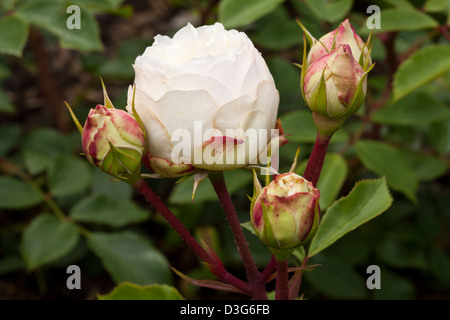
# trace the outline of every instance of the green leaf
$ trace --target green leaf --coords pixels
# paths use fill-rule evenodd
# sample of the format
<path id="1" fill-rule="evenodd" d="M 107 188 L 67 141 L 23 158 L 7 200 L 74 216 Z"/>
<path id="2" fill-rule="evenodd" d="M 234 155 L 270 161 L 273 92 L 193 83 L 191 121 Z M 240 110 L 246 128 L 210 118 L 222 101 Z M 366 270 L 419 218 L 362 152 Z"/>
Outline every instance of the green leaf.
<path id="1" fill-rule="evenodd" d="M 394 100 L 398 100 L 420 87 L 443 74 L 450 69 L 450 46 L 446 45 L 430 45 L 417 51 L 401 64 L 394 76 L 393 88 Z M 415 26 L 415 22 L 410 24 Z"/>
<path id="2" fill-rule="evenodd" d="M 317 187 L 320 191 L 320 196 L 319 203 L 322 210 L 326 209 L 336 198 L 347 176 L 348 170 L 348 165 L 344 158 L 340 154 L 330 153 L 326 155 L 319 180 L 318 179 Z M 304 160 L 297 168 L 295 172 L 302 176 L 308 160 Z"/>
<path id="3" fill-rule="evenodd" d="M 433 18 L 428 15 L 417 10 L 412 9 L 400 8 L 390 8 L 381 10 L 381 29 L 375 29 L 374 32 L 406 31 L 413 31 L 433 28 L 438 26 L 438 24 Z M 364 27 L 363 33 L 366 34 L 371 31 Z"/>
<path id="4" fill-rule="evenodd" d="M 180 293 L 173 287 L 165 285 L 153 285 L 141 286 L 131 283 L 124 282 L 120 284 L 116 287 L 109 294 L 103 295 L 99 295 L 98 298 L 100 300 L 184 300 Z"/>
<path id="5" fill-rule="evenodd" d="M 129 231 L 125 231 L 118 233 L 106 233 L 96 232 L 91 234 L 87 241 L 88 245 L 101 260 L 104 266 L 116 283 L 128 281 L 136 284 L 143 285 L 158 283 L 161 284 L 170 284 L 172 280 L 169 265 L 165 257 L 156 249 L 150 244 L 148 240 L 137 234 Z"/>
<path id="6" fill-rule="evenodd" d="M 280 117 L 284 131 L 288 135 L 287 138 L 289 142 L 302 143 L 314 143 L 316 139 L 317 132 L 312 115 L 311 111 L 302 110 L 294 111 Z M 343 129 L 339 129 L 333 136 L 331 143 L 340 142 L 347 142 L 349 137 L 347 132 Z"/>
<path id="7" fill-rule="evenodd" d="M 81 7 L 80 10 L 80 29 L 69 29 L 67 26 L 67 20 L 73 13 L 67 13 L 67 3 L 63 2 L 58 2 L 47 0 L 38 0 L 26 2 L 17 9 L 16 14 L 24 20 L 41 28 L 49 32 L 58 37 L 60 44 L 63 48 L 80 50 L 85 51 L 97 51 L 103 48 L 100 38 L 98 25 L 93 15 Z"/>
<path id="8" fill-rule="evenodd" d="M 439 177 L 443 175 L 447 172 L 447 164 L 445 161 L 433 156 L 412 151 L 408 150 L 401 150 L 400 152 L 402 156 L 408 164 L 416 176 L 420 181 L 432 181 Z"/>
<path id="9" fill-rule="evenodd" d="M 4 176 L 0 176 L 0 208 L 7 209 L 23 209 L 34 206 L 42 202 L 42 199 L 40 194 L 30 186 L 26 183 L 14 177 Z"/>
<path id="10" fill-rule="evenodd" d="M 378 242 L 375 248 L 375 252 L 378 258 L 384 263 L 390 266 L 401 269 L 406 268 L 412 268 L 422 270 L 427 270 L 428 267 L 424 248 L 413 241 L 407 241 L 399 239 L 397 235 L 393 235 L 391 236 L 385 237 Z"/>
<path id="11" fill-rule="evenodd" d="M 70 217 L 76 221 L 81 222 L 102 224 L 114 227 L 120 227 L 132 223 L 138 223 L 144 221 L 149 217 L 149 213 L 141 208 L 135 203 L 131 201 L 117 200 L 112 199 L 104 195 L 96 194 L 84 198 L 74 206 L 70 212 Z"/>
<path id="12" fill-rule="evenodd" d="M 13 114 L 17 111 L 16 110 L 13 104 L 11 103 L 6 95 L 3 90 L 0 89 L 0 112 L 6 113 L 9 114 Z M 1 44 L 0 43 L 0 48 L 1 48 Z M 0 21 L 1 23 L 1 19 Z M 1 43 L 1 39 L 0 41 Z"/>
<path id="13" fill-rule="evenodd" d="M 24 165 L 28 172 L 32 175 L 36 175 L 41 173 L 46 169 L 49 159 L 47 155 L 39 152 L 37 152 L 25 150 L 22 155 L 23 157 Z"/>
<path id="14" fill-rule="evenodd" d="M 15 254 L 10 254 L 5 256 L 0 260 L 0 275 L 1 275 L 22 270 L 26 267 L 23 260 L 19 255 Z"/>
<path id="15" fill-rule="evenodd" d="M 320 0 L 306 0 L 305 2 L 314 14 L 321 19 L 331 23 L 336 22 L 342 20 L 352 7 L 353 3 L 353 0 L 336 0 L 332 1 Z"/>
<path id="16" fill-rule="evenodd" d="M 250 171 L 238 170 L 231 170 L 229 171 L 224 171 L 224 175 L 229 193 L 232 194 L 252 182 L 252 174 Z M 192 177 L 177 184 L 170 196 L 168 202 L 171 204 L 192 204 L 193 179 Z M 195 194 L 194 203 L 198 203 L 217 200 L 217 196 L 209 180 L 200 183 Z M 251 194 L 251 187 L 247 193 Z"/>
<path id="17" fill-rule="evenodd" d="M 21 135 L 22 131 L 21 127 L 19 125 L 13 124 L 2 124 L 0 127 L 0 155 L 4 156 L 8 154 L 17 144 Z"/>
<path id="18" fill-rule="evenodd" d="M 358 182 L 350 193 L 345 197 L 338 200 L 331 206 L 327 210 L 320 223 L 316 234 L 311 242 L 308 254 L 311 257 L 320 252 L 332 244 L 344 235 L 377 216 L 389 208 L 392 202 L 392 198 L 387 187 L 385 178 L 374 180 L 367 180 Z"/>
<path id="19" fill-rule="evenodd" d="M 450 152 L 450 118 L 442 121 L 438 121 L 432 124 L 431 124 L 429 133 L 428 134 L 428 138 L 430 143 L 433 148 L 443 155 Z"/>
<path id="20" fill-rule="evenodd" d="M 112 176 L 100 170 L 99 168 L 95 167 L 93 181 L 91 189 L 93 194 L 101 194 L 115 200 L 122 201 L 130 200 L 133 195 L 133 188 L 128 184 L 121 181 L 114 180 Z"/>
<path id="21" fill-rule="evenodd" d="M 417 125 L 429 123 L 444 119 L 450 116 L 450 109 L 440 100 L 435 99 L 430 95 L 424 92 L 419 92 L 410 94 L 397 101 L 389 103 L 387 106 L 379 110 L 373 114 L 372 119 L 374 122 L 394 125 Z"/>
<path id="22" fill-rule="evenodd" d="M 256 29 L 256 33 L 252 37 L 253 42 L 258 45 L 258 47 L 274 50 L 284 50 L 298 45 L 302 42 L 299 37 L 299 29 L 297 23 L 292 18 L 291 20 L 288 13 L 284 6 L 280 6 L 268 15 L 260 20 Z"/>
<path id="23" fill-rule="evenodd" d="M 424 6 L 424 10 L 427 12 L 431 12 L 435 13 L 436 12 L 440 12 L 444 11 L 444 12 L 449 9 L 449 2 L 446 0 L 427 0 Z"/>
<path id="24" fill-rule="evenodd" d="M 36 152 L 46 154 L 50 157 L 58 153 L 68 153 L 71 151 L 68 144 L 65 136 L 60 132 L 52 128 L 47 128 L 43 127 L 29 132 L 22 143 L 21 148 L 23 150 L 27 150 Z"/>
<path id="25" fill-rule="evenodd" d="M 416 300 L 417 291 L 414 285 L 409 278 L 393 272 L 384 268 L 380 268 L 381 282 L 381 289 L 373 290 L 373 298 L 377 300 Z"/>
<path id="26" fill-rule="evenodd" d="M 16 16 L 13 15 L 0 18 L 0 53 L 9 54 L 20 57 L 22 55 L 22 51 L 28 37 L 28 28 L 27 24 Z"/>
<path id="27" fill-rule="evenodd" d="M 73 249 L 77 243 L 79 237 L 77 228 L 73 223 L 66 221 L 62 221 L 56 217 L 50 214 L 41 214 L 28 225 L 23 234 L 21 249 L 22 254 L 28 269 L 32 270 L 40 266 L 53 261 L 63 256 Z"/>
<path id="28" fill-rule="evenodd" d="M 87 161 L 65 154 L 57 155 L 50 164 L 48 171 L 48 181 L 50 192 L 53 196 L 65 196 L 79 192 L 86 189 L 90 185 L 92 172 Z"/>
<path id="29" fill-rule="evenodd" d="M 416 201 L 416 196 L 415 194 L 418 187 L 418 180 L 415 174 L 404 159 L 399 151 L 394 147 L 382 142 L 366 140 L 359 140 L 356 145 L 356 151 L 359 158 L 365 167 L 380 176 L 385 176 L 388 183 L 393 189 L 402 192 L 412 201 Z"/>
<path id="30" fill-rule="evenodd" d="M 268 14 L 273 10 L 285 0 L 248 0 L 244 1 L 240 0 L 222 0 L 219 5 L 218 12 L 220 22 L 227 28 L 235 28 L 249 24 Z"/>
<path id="31" fill-rule="evenodd" d="M 337 299 L 361 299 L 365 298 L 368 292 L 365 282 L 360 272 L 357 272 L 351 265 L 347 264 L 345 260 L 333 257 L 322 255 L 320 255 L 310 260 L 310 264 L 321 264 L 310 272 L 306 272 L 304 276 L 306 281 L 321 293 L 326 295 L 327 297 Z"/>

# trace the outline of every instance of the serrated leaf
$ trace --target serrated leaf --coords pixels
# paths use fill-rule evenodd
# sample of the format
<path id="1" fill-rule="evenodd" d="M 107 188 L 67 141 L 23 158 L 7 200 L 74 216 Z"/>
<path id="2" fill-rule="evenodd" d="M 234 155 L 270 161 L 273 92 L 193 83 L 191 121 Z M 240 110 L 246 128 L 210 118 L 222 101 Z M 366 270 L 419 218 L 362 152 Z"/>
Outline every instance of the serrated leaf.
<path id="1" fill-rule="evenodd" d="M 347 176 L 348 170 L 348 166 L 346 161 L 340 154 L 334 153 L 328 153 L 325 158 L 321 173 L 316 187 L 320 190 L 320 196 L 319 203 L 322 210 L 326 209 L 336 198 Z M 297 168 L 295 172 L 302 176 L 307 164 L 307 160 L 304 160 Z"/>
<path id="2" fill-rule="evenodd" d="M 61 154 L 54 157 L 49 166 L 48 172 L 48 181 L 50 192 L 53 196 L 65 196 L 79 192 L 87 188 L 91 182 L 92 172 L 87 161 L 65 154 Z"/>
<path id="3" fill-rule="evenodd" d="M 88 245 L 101 260 L 104 266 L 116 283 L 125 282 L 126 281 L 141 285 L 145 285 L 157 283 L 162 284 L 170 284 L 172 281 L 169 265 L 165 257 L 156 249 L 152 246 L 148 240 L 133 232 L 127 231 L 117 233 L 106 233 L 96 232 L 91 234 L 87 241 Z"/>
<path id="4" fill-rule="evenodd" d="M 37 0 L 26 2 L 17 8 L 16 14 L 24 20 L 41 28 L 49 32 L 58 37 L 60 44 L 63 48 L 80 50 L 85 51 L 96 51 L 101 50 L 103 46 L 100 39 L 98 25 L 93 15 L 80 6 L 80 29 L 69 29 L 67 26 L 67 20 L 71 15 L 77 13 L 67 13 L 67 9 L 68 5 L 66 3 L 47 0 Z"/>
<path id="5" fill-rule="evenodd" d="M 40 194 L 25 182 L 14 177 L 4 176 L 0 176 L 0 208 L 7 209 L 24 209 L 38 204 L 42 202 L 43 200 Z"/>
<path id="6" fill-rule="evenodd" d="M 285 0 L 248 0 L 244 1 L 240 0 L 221 0 L 218 10 L 219 20 L 226 28 L 235 28 L 249 24 L 268 14 L 273 10 Z"/>
<path id="7" fill-rule="evenodd" d="M 416 201 L 416 196 L 415 194 L 418 187 L 418 179 L 412 170 L 408 165 L 398 150 L 394 147 L 382 142 L 367 140 L 359 140 L 356 145 L 356 152 L 359 158 L 365 167 L 380 176 L 385 176 L 388 183 L 393 189 L 402 192 L 412 201 Z"/>
<path id="8" fill-rule="evenodd" d="M 53 261 L 67 254 L 71 249 L 75 247 L 79 237 L 77 228 L 73 223 L 66 221 L 62 221 L 56 217 L 50 214 L 41 214 L 33 220 L 24 231 L 21 246 L 21 251 L 28 269 L 32 270 L 40 266 Z"/>
<path id="9" fill-rule="evenodd" d="M 79 222 L 103 224 L 113 227 L 120 227 L 128 224 L 141 222 L 145 220 L 149 217 L 149 213 L 141 208 L 135 203 L 131 201 L 118 200 L 114 200 L 104 195 L 99 194 L 95 194 L 84 198 L 73 207 L 70 212 L 70 217 L 74 220 Z"/>
<path id="10" fill-rule="evenodd" d="M 320 222 L 317 232 L 311 242 L 308 254 L 311 257 L 322 251 L 346 234 L 379 215 L 383 212 L 388 209 L 392 202 L 392 198 L 387 187 L 386 180 L 382 178 L 375 180 L 367 180 L 358 182 L 353 189 L 347 196 L 340 199 L 330 206 Z"/>
<path id="11" fill-rule="evenodd" d="M 20 57 L 22 55 L 22 51 L 28 37 L 28 25 L 24 21 L 13 15 L 4 17 L 6 16 L 0 18 L 0 53 L 9 54 Z"/>
<path id="12" fill-rule="evenodd" d="M 116 287 L 110 293 L 103 295 L 98 295 L 98 300 L 184 300 L 180 293 L 173 287 L 165 285 L 151 285 L 141 286 L 131 283 L 124 282 L 120 284 Z"/>
<path id="13" fill-rule="evenodd" d="M 450 46 L 446 45 L 430 45 L 417 51 L 401 64 L 394 76 L 393 88 L 394 100 L 398 100 L 420 87 L 448 71 L 450 68 Z"/>

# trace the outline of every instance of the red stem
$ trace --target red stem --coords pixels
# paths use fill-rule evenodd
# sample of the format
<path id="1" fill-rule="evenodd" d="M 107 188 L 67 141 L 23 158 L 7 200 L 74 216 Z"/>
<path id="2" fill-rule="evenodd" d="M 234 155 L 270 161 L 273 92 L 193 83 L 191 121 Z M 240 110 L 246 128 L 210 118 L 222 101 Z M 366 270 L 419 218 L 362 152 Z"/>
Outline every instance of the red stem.
<path id="1" fill-rule="evenodd" d="M 317 134 L 316 141 L 314 145 L 313 150 L 307 164 L 303 177 L 311 182 L 315 187 L 317 183 L 322 169 L 324 160 L 327 150 L 328 146 L 331 136 L 327 137 L 320 135 L 322 134 Z"/>
<path id="2" fill-rule="evenodd" d="M 233 285 L 249 295 L 250 293 L 250 289 L 247 283 L 235 277 L 228 272 L 220 261 L 218 261 L 207 252 L 196 240 L 192 235 L 164 203 L 145 182 L 142 178 L 134 185 L 135 189 L 143 195 L 146 199 L 165 219 L 170 225 L 181 237 L 191 249 L 195 252 L 198 257 L 206 263 L 212 273 L 224 282 Z"/>
<path id="3" fill-rule="evenodd" d="M 269 277 L 273 274 L 276 268 L 276 260 L 274 256 L 272 255 L 270 260 L 268 264 L 261 275 L 261 282 L 265 283 Z"/>
<path id="4" fill-rule="evenodd" d="M 277 269 L 276 288 L 276 300 L 289 300 L 289 290 L 288 269 L 288 260 L 284 260 L 286 261 L 277 261 L 276 264 Z"/>
<path id="5" fill-rule="evenodd" d="M 252 293 L 252 298 L 259 300 L 267 300 L 267 296 L 265 291 L 264 284 L 261 280 L 261 276 L 256 266 L 244 234 L 232 201 L 226 187 L 225 180 L 222 172 L 220 172 L 209 176 L 211 182 L 222 206 L 231 229 L 240 255 L 242 259 Z"/>

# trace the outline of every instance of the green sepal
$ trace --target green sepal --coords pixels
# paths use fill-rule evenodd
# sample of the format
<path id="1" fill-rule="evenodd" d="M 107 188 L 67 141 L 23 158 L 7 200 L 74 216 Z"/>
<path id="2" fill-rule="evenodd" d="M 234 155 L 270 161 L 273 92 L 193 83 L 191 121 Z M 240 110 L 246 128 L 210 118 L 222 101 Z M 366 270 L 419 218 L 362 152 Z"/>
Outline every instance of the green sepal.
<path id="1" fill-rule="evenodd" d="M 253 221 L 252 217 L 253 215 L 253 211 L 254 205 L 257 199 L 261 193 L 262 189 L 262 187 L 259 181 L 255 170 L 253 168 L 253 196 L 249 198 L 251 202 L 250 209 L 250 215 L 251 219 L 250 220 L 253 228 L 256 232 L 256 229 L 254 225 L 253 226 Z"/>
<path id="2" fill-rule="evenodd" d="M 310 97 L 308 105 L 310 109 L 314 112 L 324 115 L 328 115 L 327 101 L 326 90 L 326 85 L 324 75 L 324 74 L 327 67 L 326 65 L 322 72 L 321 79 L 318 85 L 313 89 L 311 94 Z"/>
<path id="3" fill-rule="evenodd" d="M 309 32 L 306 28 L 297 17 L 296 21 L 297 23 L 301 28 L 304 34 L 307 38 L 310 46 L 311 48 L 317 41 Z M 305 41 L 304 44 L 305 45 L 306 45 Z"/>
<path id="4" fill-rule="evenodd" d="M 261 205 L 263 213 L 264 226 L 263 231 L 263 235 L 262 235 L 264 243 L 271 248 L 276 244 L 277 247 L 280 247 L 278 240 L 277 240 L 267 213 L 267 208 L 263 201 L 261 201 Z"/>
<path id="5" fill-rule="evenodd" d="M 295 248 L 285 249 L 281 249 L 269 248 L 275 258 L 278 262 L 282 262 L 286 261 L 295 250 Z"/>
<path id="6" fill-rule="evenodd" d="M 304 42 L 303 50 L 303 54 L 301 70 L 301 79 L 300 83 L 302 95 L 305 102 L 307 101 L 306 96 L 304 92 L 304 81 L 308 67 L 307 64 L 307 58 L 306 41 L 305 34 L 303 34 L 303 44 Z"/>
<path id="7" fill-rule="evenodd" d="M 346 109 L 345 113 L 341 117 L 346 117 L 354 113 L 360 108 L 364 101 L 365 97 L 364 90 L 363 92 L 363 87 L 364 81 L 368 74 L 372 69 L 374 67 L 375 63 L 373 63 L 366 72 L 365 72 L 361 78 L 357 88 L 355 92 L 355 94 L 350 104 L 349 105 L 345 105 Z"/>
<path id="8" fill-rule="evenodd" d="M 137 157 L 142 156 L 137 150 L 129 148 L 122 148 L 120 149 L 116 147 L 108 140 L 109 145 L 110 149 L 104 157 L 99 167 L 105 172 L 127 183 L 132 184 L 140 178 L 141 165 L 134 160 L 134 158 L 129 155 L 130 152 L 137 153 Z M 134 171 L 129 170 L 134 167 Z M 126 151 L 122 149 L 126 149 Z"/>
<path id="9" fill-rule="evenodd" d="M 76 116 L 75 115 L 69 104 L 65 101 L 64 102 L 67 107 L 69 111 L 73 121 L 75 124 L 77 128 L 80 133 L 81 135 L 83 131 L 83 128 L 80 123 Z"/>
<path id="10" fill-rule="evenodd" d="M 136 85 L 133 85 L 133 89 L 132 108 L 132 112 L 135 119 L 142 129 L 143 131 L 145 142 L 145 148 L 143 152 L 145 155 L 147 148 L 147 133 L 143 123 L 135 108 L 135 101 Z"/>
<path id="11" fill-rule="evenodd" d="M 114 109 L 114 107 L 107 93 L 107 91 L 104 83 L 101 77 L 100 78 L 103 90 L 104 100 L 104 105 L 106 108 L 110 108 Z"/>

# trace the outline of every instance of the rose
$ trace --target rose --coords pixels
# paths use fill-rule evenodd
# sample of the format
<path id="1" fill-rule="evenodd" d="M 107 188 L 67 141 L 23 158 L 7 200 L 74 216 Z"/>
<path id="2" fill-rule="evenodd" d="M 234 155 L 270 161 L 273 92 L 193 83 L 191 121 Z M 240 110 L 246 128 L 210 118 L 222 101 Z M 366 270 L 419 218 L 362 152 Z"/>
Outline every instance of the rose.
<path id="1" fill-rule="evenodd" d="M 320 195 L 319 190 L 313 187 L 312 183 L 297 174 L 289 172 L 276 176 L 274 180 L 265 187 L 261 189 L 255 178 L 256 192 L 253 198 L 251 209 L 251 223 L 255 232 L 263 243 L 272 249 L 279 250 L 291 249 L 296 247 L 309 241 L 314 234 L 319 218 L 319 208 L 318 203 Z"/>
<path id="2" fill-rule="evenodd" d="M 272 77 L 263 58 L 246 35 L 235 30 L 226 31 L 219 22 L 211 26 L 204 26 L 196 28 L 189 24 L 177 32 L 172 39 L 166 36 L 156 36 L 153 45 L 147 48 L 143 54 L 137 58 L 133 66 L 135 71 L 135 107 L 147 132 L 149 164 L 153 170 L 164 176 L 178 176 L 188 173 L 196 168 L 211 170 L 225 170 L 241 167 L 256 161 L 260 153 L 264 151 L 271 136 L 270 130 L 275 127 L 279 96 Z M 256 151 L 239 156 L 233 156 L 233 152 L 245 150 L 245 142 L 249 140 L 245 134 L 249 129 L 264 130 L 266 143 L 256 142 Z M 180 141 L 180 131 L 183 135 L 184 152 L 173 152 Z M 131 111 L 134 90 L 130 87 L 127 110 Z M 198 150 L 204 151 L 199 161 L 195 154 Z"/>
<path id="3" fill-rule="evenodd" d="M 346 44 L 350 46 L 354 59 L 358 61 L 360 60 L 361 52 L 364 52 L 364 61 L 369 59 L 369 66 L 371 63 L 371 59 L 369 49 L 368 47 L 355 31 L 348 19 L 347 19 L 341 23 L 338 28 L 321 37 L 318 41 L 315 41 L 308 54 L 307 63 L 310 65 L 323 56 L 329 53 L 333 47 L 336 48 L 342 44 Z"/>
<path id="4" fill-rule="evenodd" d="M 139 169 L 146 145 L 145 136 L 144 131 L 136 120 L 129 114 L 123 110 L 112 108 L 108 108 L 102 105 L 97 105 L 95 109 L 90 110 L 82 131 L 82 143 L 84 154 L 89 161 L 104 171 L 116 177 L 132 174 Z"/>
<path id="5" fill-rule="evenodd" d="M 308 105 L 314 112 L 328 117 L 334 119 L 341 118 L 355 112 L 361 105 L 366 92 L 367 81 L 364 75 L 364 70 L 360 65 L 353 57 L 351 49 L 348 44 L 342 44 L 330 53 L 323 56 L 318 59 L 309 66 L 304 79 L 304 85 L 303 89 Z M 362 92 L 362 98 L 353 103 L 353 100 Z"/>

